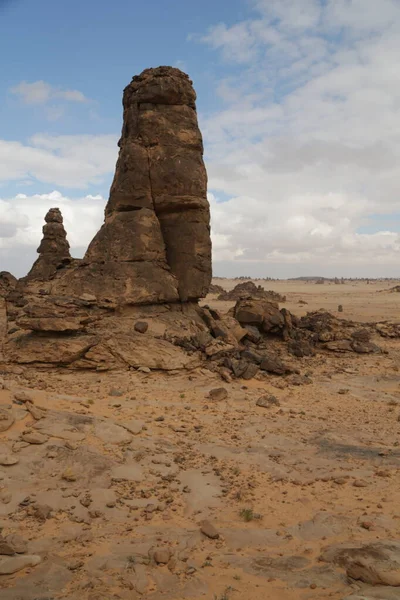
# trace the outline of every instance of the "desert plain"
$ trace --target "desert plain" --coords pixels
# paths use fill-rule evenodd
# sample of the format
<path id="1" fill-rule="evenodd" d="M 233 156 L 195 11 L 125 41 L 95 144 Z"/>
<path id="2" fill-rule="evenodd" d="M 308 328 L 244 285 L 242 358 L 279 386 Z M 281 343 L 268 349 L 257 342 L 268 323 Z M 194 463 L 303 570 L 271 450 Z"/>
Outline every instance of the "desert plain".
<path id="1" fill-rule="evenodd" d="M 315 355 L 292 359 L 307 380 L 261 372 L 250 380 L 225 378 L 203 366 L 180 370 L 125 369 L 94 372 L 4 364 L 0 376 L 0 408 L 14 413 L 14 424 L 0 428 L 0 596 L 2 600 L 137 600 L 179 600 L 183 599 L 236 600 L 400 599 L 400 369 L 400 339 L 379 337 L 380 353 L 362 354 L 319 350 Z M 341 285 L 299 281 L 259 281 L 255 283 L 287 297 L 281 305 L 297 316 L 323 308 L 338 317 L 364 323 L 399 319 L 400 294 L 391 291 L 396 281 L 348 281 Z M 225 314 L 235 303 L 219 301 L 213 293 L 200 302 Z M 354 558 L 349 568 L 346 551 L 372 546 L 372 550 Z M 213 282 L 229 290 L 239 281 L 216 278 Z M 340 303 L 344 313 L 336 313 Z"/>

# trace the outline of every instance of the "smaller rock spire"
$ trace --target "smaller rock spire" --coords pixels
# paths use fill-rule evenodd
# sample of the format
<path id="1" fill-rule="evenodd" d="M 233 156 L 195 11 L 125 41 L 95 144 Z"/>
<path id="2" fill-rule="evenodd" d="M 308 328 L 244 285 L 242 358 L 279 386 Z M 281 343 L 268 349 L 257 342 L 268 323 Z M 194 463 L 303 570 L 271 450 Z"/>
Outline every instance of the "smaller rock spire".
<path id="1" fill-rule="evenodd" d="M 47 280 L 53 276 L 55 272 L 63 263 L 68 262 L 71 258 L 69 249 L 70 247 L 66 236 L 66 232 L 63 225 L 63 218 L 59 208 L 51 208 L 45 216 L 45 224 L 43 227 L 43 238 L 37 250 L 39 257 L 26 277 L 29 280 L 34 279 L 43 280 Z"/>

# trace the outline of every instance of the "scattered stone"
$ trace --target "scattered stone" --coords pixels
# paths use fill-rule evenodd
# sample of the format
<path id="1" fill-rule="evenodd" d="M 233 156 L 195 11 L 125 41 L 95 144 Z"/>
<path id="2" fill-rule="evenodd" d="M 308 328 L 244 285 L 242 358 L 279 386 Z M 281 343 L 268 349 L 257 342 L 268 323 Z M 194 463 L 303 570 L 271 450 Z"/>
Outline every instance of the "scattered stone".
<path id="1" fill-rule="evenodd" d="M 200 531 L 207 537 L 211 539 L 218 539 L 220 535 L 216 528 L 207 520 L 201 524 L 201 526 Z"/>
<path id="2" fill-rule="evenodd" d="M 0 535 L 0 555 L 5 555 L 12 556 L 16 554 L 15 548 L 7 541 Z"/>
<path id="3" fill-rule="evenodd" d="M 359 488 L 363 488 L 368 486 L 368 483 L 366 481 L 362 480 L 356 480 L 353 482 L 353 486 Z"/>
<path id="4" fill-rule="evenodd" d="M 43 444 L 47 442 L 49 438 L 48 436 L 39 432 L 33 431 L 29 432 L 27 432 L 23 433 L 21 437 L 23 441 L 33 445 L 39 445 Z"/>
<path id="5" fill-rule="evenodd" d="M 12 499 L 12 495 L 11 492 L 6 489 L 2 489 L 0 492 L 0 502 L 1 502 L 6 505 L 10 503 Z"/>
<path id="6" fill-rule="evenodd" d="M 77 477 L 76 473 L 74 472 L 72 468 L 67 468 L 62 474 L 62 479 L 69 482 L 73 482 L 76 481 Z"/>
<path id="7" fill-rule="evenodd" d="M 120 397 L 124 396 L 124 392 L 115 388 L 111 388 L 109 392 L 109 396 L 116 397 Z"/>
<path id="8" fill-rule="evenodd" d="M 270 394 L 266 394 L 258 399 L 256 403 L 257 406 L 265 408 L 270 408 L 274 406 L 280 406 L 280 402 L 275 396 Z"/>
<path id="9" fill-rule="evenodd" d="M 27 409 L 31 415 L 35 420 L 39 420 L 45 417 L 46 414 L 44 410 L 38 408 L 33 404 L 29 401 L 27 401 L 25 405 Z"/>
<path id="10" fill-rule="evenodd" d="M 10 534 L 5 537 L 6 542 L 10 544 L 13 548 L 16 554 L 24 554 L 27 550 L 27 544 L 25 540 L 18 534 Z"/>
<path id="11" fill-rule="evenodd" d="M 211 399 L 215 401 L 220 401 L 224 400 L 228 397 L 228 393 L 226 389 L 222 387 L 220 388 L 215 388 L 211 390 L 210 390 L 209 394 L 208 394 Z"/>
<path id="12" fill-rule="evenodd" d="M 15 417 L 11 409 L 4 408 L 0 408 L 0 433 L 6 431 L 12 426 L 15 421 Z"/>
<path id="13" fill-rule="evenodd" d="M 45 521 L 50 518 L 51 518 L 52 509 L 49 505 L 43 504 L 36 504 L 33 508 L 35 517 L 39 520 L 41 521 Z"/>
<path id="14" fill-rule="evenodd" d="M 137 321 L 134 326 L 134 330 L 138 332 L 143 334 L 147 332 L 148 328 L 148 323 L 144 321 Z"/>
<path id="15" fill-rule="evenodd" d="M 41 563 L 41 557 L 37 555 L 22 555 L 20 556 L 15 556 L 8 558 L 0 559 L 0 575 L 7 575 L 15 573 L 27 567 L 32 567 L 37 565 Z"/>
<path id="16" fill-rule="evenodd" d="M 16 464 L 19 463 L 19 458 L 15 456 L 8 454 L 0 454 L 0 465 L 5 466 L 11 466 Z"/>
<path id="17" fill-rule="evenodd" d="M 164 565 L 168 564 L 169 561 L 171 557 L 171 552 L 167 549 L 156 549 L 154 553 L 154 559 L 157 564 L 160 564 Z"/>
<path id="18" fill-rule="evenodd" d="M 32 404 L 34 404 L 34 399 L 33 401 L 32 395 L 27 392 L 24 391 L 14 392 L 14 398 L 18 401 L 24 403 L 29 402 Z"/>

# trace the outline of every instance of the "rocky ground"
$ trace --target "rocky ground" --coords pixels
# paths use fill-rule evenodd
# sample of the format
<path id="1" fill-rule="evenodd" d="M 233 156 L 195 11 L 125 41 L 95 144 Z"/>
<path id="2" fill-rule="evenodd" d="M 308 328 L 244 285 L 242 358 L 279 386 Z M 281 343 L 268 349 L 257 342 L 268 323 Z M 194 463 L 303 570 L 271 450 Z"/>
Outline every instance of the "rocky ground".
<path id="1" fill-rule="evenodd" d="M 164 372 L 137 369 L 94 373 L 12 367 L 0 374 L 0 596 L 2 600 L 37 600 L 180 599 L 241 600 L 400 599 L 400 341 L 382 338 L 379 345 L 388 353 L 367 355 L 318 352 L 316 356 L 297 359 L 301 372 L 309 375 L 307 385 L 293 385 L 293 378 L 262 374 L 251 380 L 222 381 L 219 375 L 203 368 Z M 397 294 L 377 293 L 385 285 L 310 286 L 268 282 L 266 288 L 287 295 L 287 307 L 297 315 L 321 307 L 331 309 L 342 301 L 345 317 L 367 320 L 394 319 Z M 205 302 L 221 310 L 231 307 L 211 296 Z"/>

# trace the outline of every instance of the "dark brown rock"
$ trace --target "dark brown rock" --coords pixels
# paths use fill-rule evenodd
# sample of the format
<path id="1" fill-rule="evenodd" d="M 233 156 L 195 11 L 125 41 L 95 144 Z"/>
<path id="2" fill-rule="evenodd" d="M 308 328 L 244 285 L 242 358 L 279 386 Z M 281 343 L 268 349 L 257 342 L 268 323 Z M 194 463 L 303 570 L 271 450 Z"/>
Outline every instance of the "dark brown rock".
<path id="1" fill-rule="evenodd" d="M 270 408 L 274 406 L 280 406 L 280 402 L 279 401 L 274 395 L 270 394 L 266 394 L 258 399 L 256 403 L 257 406 L 264 408 Z"/>
<path id="2" fill-rule="evenodd" d="M 148 323 L 144 321 L 139 321 L 135 323 L 134 327 L 135 331 L 136 331 L 143 334 L 147 332 L 148 328 Z"/>
<path id="3" fill-rule="evenodd" d="M 228 393 L 226 389 L 222 387 L 221 388 L 217 388 L 210 390 L 209 395 L 210 398 L 215 401 L 220 401 L 224 400 L 228 397 Z"/>
<path id="4" fill-rule="evenodd" d="M 51 208 L 45 216 L 46 223 L 43 227 L 43 238 L 37 250 L 39 257 L 28 274 L 24 279 L 25 281 L 34 280 L 49 280 L 56 272 L 57 268 L 70 262 L 71 258 L 69 250 L 69 244 L 66 237 L 66 233 L 63 224 L 63 219 L 59 208 Z"/>
<path id="5" fill-rule="evenodd" d="M 279 357 L 272 354 L 264 356 L 260 366 L 261 370 L 263 370 L 275 374 L 279 375 L 283 375 L 294 372 L 296 370 L 279 358 Z"/>
<path id="6" fill-rule="evenodd" d="M 107 206 L 105 212 L 105 223 L 88 247 L 78 279 L 82 282 L 85 292 L 98 294 L 102 290 L 87 280 L 87 275 L 102 283 L 113 297 L 117 296 L 121 303 L 135 304 L 195 299 L 206 295 L 211 279 L 211 247 L 206 173 L 202 157 L 203 151 L 201 134 L 198 127 L 195 103 L 196 96 L 188 76 L 176 68 L 161 67 L 145 70 L 125 88 L 123 100 L 124 114 L 119 156 Z M 142 262 L 148 264 L 142 275 L 139 266 Z M 114 281 L 114 290 L 110 289 L 109 281 Z M 128 285 L 123 285 L 128 277 Z"/>
<path id="7" fill-rule="evenodd" d="M 17 284 L 17 280 L 11 273 L 4 271 L 0 271 L 0 298 L 4 298 L 8 296 L 8 294 L 12 292 L 15 288 Z"/>

